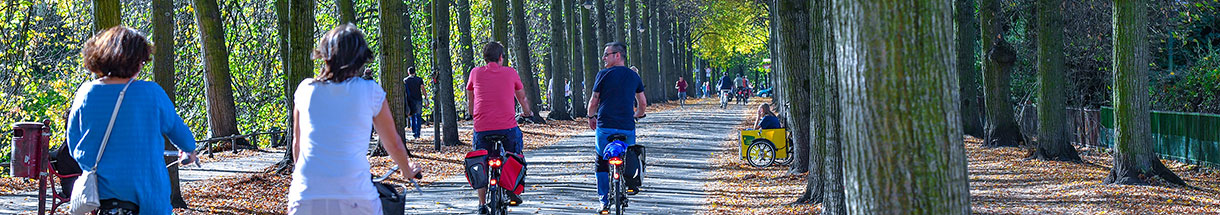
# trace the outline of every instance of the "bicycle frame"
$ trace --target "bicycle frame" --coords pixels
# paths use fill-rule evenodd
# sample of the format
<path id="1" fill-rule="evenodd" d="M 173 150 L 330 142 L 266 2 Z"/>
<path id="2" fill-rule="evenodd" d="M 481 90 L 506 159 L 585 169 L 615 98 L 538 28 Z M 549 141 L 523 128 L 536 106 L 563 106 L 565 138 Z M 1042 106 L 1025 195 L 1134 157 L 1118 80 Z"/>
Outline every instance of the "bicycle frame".
<path id="1" fill-rule="evenodd" d="M 484 138 L 484 140 L 493 142 L 489 151 L 494 152 L 489 154 L 494 156 L 488 156 L 488 184 L 487 203 L 490 214 L 507 214 L 507 207 L 511 204 L 505 189 L 499 185 L 499 181 L 501 174 L 501 170 L 504 160 L 508 156 L 503 146 L 503 142 L 507 139 L 502 135 L 492 135 Z"/>

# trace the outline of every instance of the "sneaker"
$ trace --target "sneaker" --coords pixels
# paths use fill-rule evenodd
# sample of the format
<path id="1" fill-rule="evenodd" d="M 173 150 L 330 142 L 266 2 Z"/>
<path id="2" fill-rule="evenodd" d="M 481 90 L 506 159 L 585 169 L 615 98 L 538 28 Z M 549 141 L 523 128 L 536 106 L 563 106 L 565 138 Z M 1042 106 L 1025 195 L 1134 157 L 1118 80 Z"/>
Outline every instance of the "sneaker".
<path id="1" fill-rule="evenodd" d="M 508 192 L 509 202 L 509 206 L 516 206 L 520 205 L 523 201 L 522 200 L 518 195 L 511 192 Z"/>
<path id="2" fill-rule="evenodd" d="M 603 214 L 610 214 L 610 209 L 611 205 L 608 203 L 603 203 L 603 206 L 600 212 L 598 213 Z"/>
<path id="3" fill-rule="evenodd" d="M 480 205 L 479 212 L 479 214 L 488 214 L 490 213 L 489 208 L 485 205 Z"/>

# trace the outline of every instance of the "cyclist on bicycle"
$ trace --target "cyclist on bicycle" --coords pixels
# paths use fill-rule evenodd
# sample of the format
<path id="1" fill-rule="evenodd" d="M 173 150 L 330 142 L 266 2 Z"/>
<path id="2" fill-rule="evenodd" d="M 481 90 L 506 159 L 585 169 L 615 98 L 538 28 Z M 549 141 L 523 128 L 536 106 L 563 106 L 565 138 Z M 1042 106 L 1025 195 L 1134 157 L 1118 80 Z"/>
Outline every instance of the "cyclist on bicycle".
<path id="1" fill-rule="evenodd" d="M 521 104 L 522 116 L 528 118 L 532 113 L 521 81 L 516 70 L 510 67 L 502 67 L 504 48 L 499 42 L 488 42 L 483 49 L 483 58 L 488 64 L 472 69 L 466 87 L 468 97 L 467 104 L 473 116 L 474 130 L 473 140 L 474 150 L 486 149 L 490 150 L 492 143 L 482 141 L 483 137 L 491 135 L 503 135 L 508 137 L 507 141 L 503 142 L 504 151 L 522 154 L 523 145 L 522 132 L 519 128 L 515 116 L 514 99 Z M 489 210 L 486 205 L 486 198 L 487 188 L 480 188 L 477 193 L 480 205 L 480 214 L 488 214 Z M 509 192 L 509 197 L 512 202 L 518 203 L 522 202 L 519 196 Z"/>
<path id="2" fill-rule="evenodd" d="M 608 163 L 600 157 L 607 143 L 607 137 L 616 134 L 626 135 L 625 146 L 632 146 L 635 142 L 635 118 L 643 117 L 646 112 L 646 98 L 644 92 L 644 86 L 639 75 L 625 66 L 624 57 L 626 46 L 619 42 L 612 42 L 605 45 L 603 59 L 605 68 L 597 73 L 587 111 L 594 114 L 589 117 L 589 127 L 595 130 L 597 162 L 596 174 L 598 195 L 600 195 L 603 206 L 601 212 L 608 212 L 610 207 L 607 197 L 609 185 Z"/>
<path id="3" fill-rule="evenodd" d="M 723 108 L 727 105 L 728 101 L 733 94 L 731 93 L 735 85 L 734 82 L 730 76 L 726 74 L 720 80 L 718 84 L 720 93 L 720 97 L 721 107 Z"/>

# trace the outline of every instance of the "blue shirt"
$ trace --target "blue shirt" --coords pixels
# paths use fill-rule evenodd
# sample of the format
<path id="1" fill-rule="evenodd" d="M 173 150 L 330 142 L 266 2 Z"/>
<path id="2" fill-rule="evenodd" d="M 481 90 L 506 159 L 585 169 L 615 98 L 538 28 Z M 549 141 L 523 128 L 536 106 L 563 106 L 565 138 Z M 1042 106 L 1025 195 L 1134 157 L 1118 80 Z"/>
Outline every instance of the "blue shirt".
<path id="1" fill-rule="evenodd" d="M 760 121 L 758 126 L 762 129 L 774 129 L 781 128 L 781 125 L 779 120 L 776 116 L 770 115 L 766 115 L 768 116 L 764 116 L 762 120 Z"/>
<path id="2" fill-rule="evenodd" d="M 732 79 L 731 77 L 726 75 L 727 76 L 722 76 L 722 77 L 719 82 L 719 89 L 725 90 L 728 89 L 733 89 L 734 84 Z"/>
<path id="3" fill-rule="evenodd" d="M 73 157 L 84 171 L 90 171 L 97 162 L 98 193 L 101 199 L 114 198 L 139 204 L 141 214 L 172 214 L 170 201 L 171 189 L 163 151 L 168 150 L 164 145 L 163 134 L 179 149 L 193 152 L 196 148 L 192 133 L 175 110 L 166 93 L 156 83 L 145 81 L 134 81 L 128 89 L 115 121 L 108 143 L 99 163 L 96 159 L 119 94 L 126 84 L 104 84 L 98 81 L 90 81 L 83 84 L 76 92 L 67 123 L 67 143 Z"/>
<path id="4" fill-rule="evenodd" d="M 644 86 L 641 79 L 637 73 L 625 66 L 616 66 L 601 70 L 597 74 L 595 83 L 593 87 L 593 92 L 599 93 L 600 103 L 597 111 L 598 117 L 597 127 L 627 130 L 634 130 L 635 124 L 634 118 L 635 94 L 640 93 L 644 91 Z"/>

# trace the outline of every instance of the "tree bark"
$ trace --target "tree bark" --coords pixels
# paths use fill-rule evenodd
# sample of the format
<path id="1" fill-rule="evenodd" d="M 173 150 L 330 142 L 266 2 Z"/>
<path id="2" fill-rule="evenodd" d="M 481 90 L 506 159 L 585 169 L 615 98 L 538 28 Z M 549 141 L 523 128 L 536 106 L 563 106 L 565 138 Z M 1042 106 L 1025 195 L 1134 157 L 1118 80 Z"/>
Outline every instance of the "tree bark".
<path id="1" fill-rule="evenodd" d="M 339 24 L 343 24 L 348 23 L 356 24 L 355 11 L 354 7 L 353 0 L 336 0 L 337 7 L 339 16 Z"/>
<path id="2" fill-rule="evenodd" d="M 407 137 L 404 128 L 408 127 L 407 118 L 405 95 L 405 89 L 401 84 L 407 70 L 414 61 L 413 54 L 413 49 L 409 39 L 410 35 L 409 19 L 404 18 L 406 11 L 405 4 L 400 1 L 382 0 L 378 4 L 380 38 L 379 55 L 381 75 L 380 80 L 383 90 L 386 92 L 391 114 L 395 120 L 395 130 L 401 138 Z M 378 145 L 378 155 L 382 154 L 382 146 Z M 433 108 L 434 114 L 440 110 Z"/>
<path id="3" fill-rule="evenodd" d="M 615 21 L 611 29 L 613 33 L 614 37 L 614 41 L 625 43 L 627 43 L 624 27 L 627 23 L 626 17 L 625 0 L 615 0 L 614 11 Z M 627 59 L 628 59 L 635 56 L 628 56 Z"/>
<path id="4" fill-rule="evenodd" d="M 825 9 L 829 6 L 827 0 L 791 0 L 785 4 L 793 6 L 782 10 L 780 15 L 783 20 L 780 27 L 787 27 L 791 25 L 799 25 L 807 27 L 806 31 L 797 31 L 796 34 L 801 34 L 809 41 L 806 62 L 810 62 L 808 73 L 800 73 L 795 75 L 806 76 L 809 84 L 817 87 L 809 87 L 807 95 L 802 97 L 808 99 L 807 108 L 806 121 L 795 121 L 793 122 L 809 125 L 808 135 L 809 139 L 807 158 L 807 170 L 805 191 L 795 203 L 808 204 L 821 202 L 825 199 L 824 186 L 826 177 L 824 173 L 826 160 L 828 134 L 827 130 L 829 126 L 826 119 L 831 112 L 827 112 L 827 107 L 831 104 L 837 105 L 837 103 L 829 103 L 825 96 L 831 91 L 824 87 L 830 83 L 825 78 L 826 71 L 830 71 L 830 55 L 832 44 L 826 42 L 830 36 L 828 26 L 824 24 L 830 18 Z M 805 22 L 788 22 L 802 20 L 792 20 L 795 18 L 803 18 Z"/>
<path id="5" fill-rule="evenodd" d="M 443 144 L 449 146 L 460 145 L 458 134 L 457 116 L 454 96 L 452 63 L 450 53 L 450 26 L 449 1 L 433 1 L 432 13 L 433 41 L 435 50 L 432 52 L 435 63 L 434 71 L 439 90 L 435 96 L 440 100 L 439 104 L 440 110 L 443 134 Z"/>
<path id="6" fill-rule="evenodd" d="M 1115 110 L 1115 137 L 1113 167 L 1104 182 L 1107 183 L 1131 185 L 1154 185 L 1166 182 L 1181 185 L 1186 185 L 1184 181 L 1165 166 L 1154 151 L 1151 130 L 1149 98 L 1147 74 L 1150 52 L 1147 41 L 1147 3 L 1143 1 L 1125 0 L 1114 1 L 1113 31 L 1113 67 L 1114 75 L 1113 94 Z"/>
<path id="7" fill-rule="evenodd" d="M 154 79 L 167 95 L 172 103 L 176 100 L 174 69 L 175 54 L 174 50 L 175 46 L 174 34 L 175 30 L 174 6 L 172 0 L 153 0 L 151 17 L 153 30 L 152 39 L 155 45 L 153 61 L 153 67 Z M 184 208 L 188 206 L 181 195 L 180 183 L 178 169 L 178 165 L 167 167 L 171 183 L 171 203 L 174 208 Z M 164 144 L 165 150 L 176 150 L 175 146 L 167 140 Z M 166 164 L 174 163 L 177 157 L 165 157 Z"/>
<path id="8" fill-rule="evenodd" d="M 493 18 L 492 21 L 492 38 L 495 42 L 499 42 L 506 46 L 508 41 L 508 21 L 509 21 L 507 5 L 507 0 L 491 0 L 491 10 Z M 505 53 L 506 56 L 509 53 Z"/>
<path id="9" fill-rule="evenodd" d="M 592 9 L 579 9 L 581 12 L 581 23 L 583 35 L 582 50 L 583 48 L 583 58 L 585 71 L 584 76 L 584 92 L 586 98 L 591 98 L 592 88 L 595 81 L 595 76 L 600 69 L 600 60 L 598 60 L 600 50 L 596 47 L 600 47 L 595 39 L 598 34 L 593 26 L 595 26 L 594 21 L 591 16 Z"/>
<path id="10" fill-rule="evenodd" d="M 121 13 L 122 11 L 121 5 L 119 0 L 93 0 L 94 24 L 94 32 L 100 32 L 111 27 L 122 25 Z"/>
<path id="11" fill-rule="evenodd" d="M 957 91 L 955 40 L 952 1 L 939 1 L 835 0 L 835 37 L 837 57 L 842 115 L 842 133 L 847 212 L 853 214 L 970 214 L 969 193 L 965 154 L 958 110 L 959 106 Z"/>
<path id="12" fill-rule="evenodd" d="M 648 72 L 648 68 L 643 63 L 643 55 L 644 51 L 641 39 L 640 33 L 637 29 L 641 27 L 638 22 L 640 15 L 637 0 L 629 0 L 625 3 L 628 4 L 628 15 L 625 22 L 628 24 L 627 31 L 629 32 L 630 44 L 628 48 L 630 64 L 637 66 L 638 72 L 641 77 L 645 77 Z"/>
<path id="13" fill-rule="evenodd" d="M 475 47 L 472 41 L 473 39 L 471 23 L 472 23 L 471 12 L 470 13 L 471 7 L 470 0 L 457 0 L 456 4 L 456 8 L 458 12 L 458 30 L 461 35 L 459 38 L 459 53 L 461 58 L 460 63 L 461 67 L 459 71 L 463 71 L 463 84 L 469 80 L 470 71 L 474 68 L 475 56 L 474 58 Z M 466 95 L 466 99 L 470 99 L 470 95 Z"/>
<path id="14" fill-rule="evenodd" d="M 675 73 L 673 70 L 674 65 L 671 39 L 672 31 L 672 16 L 668 10 L 671 0 L 660 0 L 655 10 L 659 17 L 655 25 L 658 30 L 658 35 L 657 40 L 659 44 L 659 53 L 660 66 L 658 70 L 660 75 L 657 83 L 654 87 L 658 88 L 658 96 L 661 101 L 668 101 L 673 99 L 673 92 L 665 87 L 668 84 Z"/>
<path id="15" fill-rule="evenodd" d="M 789 102 L 786 113 L 788 130 L 792 136 L 792 141 L 788 144 L 793 144 L 795 157 L 789 169 L 789 174 L 809 173 L 820 175 L 819 166 L 812 169 L 809 165 L 811 148 L 810 125 L 808 120 L 812 111 L 809 106 L 811 100 L 809 75 L 805 72 L 785 72 L 783 77 L 788 87 L 786 95 Z M 811 67 L 809 63 L 810 56 L 809 25 L 810 12 L 807 0 L 776 0 L 779 20 L 778 24 L 781 38 L 779 45 L 780 49 L 780 57 L 785 60 L 784 71 L 809 71 Z"/>
<path id="16" fill-rule="evenodd" d="M 611 25 L 609 18 L 610 13 L 608 12 L 608 8 L 605 1 L 609 0 L 595 0 L 595 7 L 597 12 L 595 16 L 597 24 L 596 27 L 598 32 L 597 37 L 600 44 L 604 44 L 615 41 L 610 25 Z M 598 47 L 602 47 L 602 45 L 598 45 Z"/>
<path id="17" fill-rule="evenodd" d="M 516 65 L 513 65 L 517 70 L 520 77 L 525 86 L 526 97 L 530 100 L 528 105 L 530 105 L 534 121 L 542 121 L 542 117 L 538 113 L 541 109 L 540 91 L 537 79 L 535 75 L 531 59 L 528 34 L 529 34 L 529 26 L 525 19 L 524 0 L 511 0 L 512 10 L 513 35 L 515 39 L 515 53 Z"/>
<path id="18" fill-rule="evenodd" d="M 846 208 L 844 200 L 844 191 L 842 151 L 840 132 L 841 119 L 837 68 L 835 44 L 833 9 L 830 0 L 811 0 L 812 15 L 811 28 L 813 47 L 820 48 L 822 53 L 812 52 L 814 66 L 811 79 L 821 78 L 824 83 L 816 86 L 821 89 L 822 114 L 820 130 L 811 135 L 819 136 L 824 145 L 822 168 L 822 209 L 821 213 L 831 215 L 846 214 Z M 811 186 L 807 184 L 807 192 L 816 192 Z M 811 120 L 819 118 L 811 116 Z"/>
<path id="19" fill-rule="evenodd" d="M 583 45 L 581 39 L 584 35 L 579 28 L 579 15 L 577 11 L 579 6 L 575 1 L 565 1 L 565 19 L 567 23 L 567 28 L 568 34 L 573 36 L 568 41 L 571 60 L 570 69 L 571 72 L 569 77 L 570 81 L 571 97 L 572 117 L 580 117 L 587 116 L 586 104 L 584 98 L 584 74 L 589 72 L 584 69 Z"/>
<path id="20" fill-rule="evenodd" d="M 199 30 L 199 39 L 204 60 L 204 68 L 206 72 L 205 82 L 208 107 L 209 127 L 213 137 L 223 137 L 240 134 L 237 126 L 235 105 L 233 97 L 228 56 L 229 52 L 225 44 L 225 32 L 220 12 L 215 0 L 193 0 L 193 5 L 195 9 L 196 23 Z M 234 147 L 253 147 L 243 138 L 232 139 Z"/>
<path id="21" fill-rule="evenodd" d="M 1041 86 L 1038 92 L 1038 103 L 1037 107 L 1038 117 L 1037 147 L 1033 157 L 1044 160 L 1079 161 L 1080 159 L 1076 150 L 1071 144 L 1070 132 L 1067 127 L 1066 98 L 1064 88 L 1068 87 L 1064 77 L 1066 72 L 1064 62 L 1063 45 L 1062 8 L 1062 0 L 1039 0 L 1035 3 L 1038 29 L 1037 40 L 1037 58 L 1038 80 Z"/>
<path id="22" fill-rule="evenodd" d="M 548 72 L 552 77 L 549 88 L 551 96 L 549 98 L 551 106 L 551 111 L 548 115 L 548 118 L 556 120 L 572 120 L 565 93 L 565 88 L 568 74 L 571 72 L 568 67 L 568 44 L 564 30 L 566 25 L 563 15 L 564 8 L 563 0 L 551 0 L 550 16 L 551 20 L 551 51 L 550 56 L 552 60 L 550 71 Z M 577 106 L 572 109 L 579 109 Z"/>
<path id="23" fill-rule="evenodd" d="M 987 57 L 984 63 L 984 88 L 986 120 L 984 130 L 984 146 L 1017 146 L 1023 137 L 1014 119 L 1013 104 L 1009 99 L 1010 93 L 1010 71 L 1015 59 L 1015 54 L 1005 40 L 1001 37 L 1003 33 L 1001 29 L 1004 21 L 996 19 L 996 14 L 999 10 L 998 0 L 982 0 L 980 4 L 981 8 L 979 13 L 982 36 L 980 40 Z"/>
<path id="24" fill-rule="evenodd" d="M 962 101 L 961 107 L 963 128 L 965 134 L 977 137 L 984 137 L 983 123 L 985 115 L 982 111 L 983 106 L 978 78 L 980 74 L 975 64 L 979 38 L 979 29 L 975 12 L 976 6 L 975 0 L 955 0 L 955 21 L 957 25 L 957 35 L 958 39 L 956 43 L 958 51 L 957 56 L 959 76 L 961 91 L 960 97 Z"/>
<path id="25" fill-rule="evenodd" d="M 643 1 L 645 8 L 641 22 L 646 30 L 642 35 L 641 41 L 643 45 L 641 54 L 644 59 L 644 64 L 640 74 L 643 82 L 646 86 L 645 91 L 647 96 L 646 97 L 648 103 L 656 103 L 664 101 L 662 90 L 660 87 L 662 81 L 659 79 L 661 70 L 659 56 L 659 46 L 656 42 L 657 35 L 660 34 L 656 25 L 658 17 L 655 16 L 657 11 L 657 3 L 654 1 Z"/>

